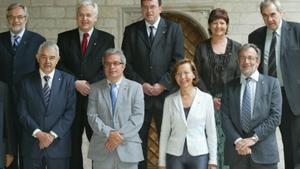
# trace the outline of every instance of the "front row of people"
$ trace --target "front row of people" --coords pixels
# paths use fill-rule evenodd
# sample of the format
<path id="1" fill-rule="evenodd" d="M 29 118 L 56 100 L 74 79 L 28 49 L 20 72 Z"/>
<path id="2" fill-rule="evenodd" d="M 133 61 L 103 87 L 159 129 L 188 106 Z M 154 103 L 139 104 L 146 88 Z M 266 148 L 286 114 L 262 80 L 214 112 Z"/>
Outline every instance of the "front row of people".
<path id="1" fill-rule="evenodd" d="M 233 169 L 250 168 L 261 168 L 276 169 L 279 158 L 275 133 L 276 127 L 280 124 L 282 99 L 280 86 L 277 79 L 260 74 L 257 69 L 260 63 L 260 51 L 254 44 L 245 44 L 239 50 L 237 59 L 242 76 L 233 80 L 226 85 L 223 93 L 221 109 L 222 127 L 226 136 L 225 147 L 225 163 Z M 21 83 L 20 95 L 17 107 L 19 119 L 23 127 L 22 146 L 25 169 L 42 168 L 54 169 L 59 168 L 68 169 L 71 152 L 71 135 L 70 130 L 75 114 L 76 95 L 73 76 L 55 68 L 60 58 L 58 46 L 49 40 L 41 44 L 36 56 L 39 66 L 39 70 L 28 75 Z M 87 114 L 89 122 L 93 130 L 93 134 L 89 148 L 88 157 L 93 160 L 93 168 L 120 169 L 133 169 L 138 167 L 138 162 L 144 160 L 141 144 L 141 140 L 138 133 L 143 123 L 144 115 L 144 97 L 141 85 L 124 77 L 123 72 L 126 66 L 126 59 L 122 51 L 118 49 L 108 49 L 102 58 L 102 62 L 104 66 L 105 79 L 91 85 Z M 178 91 L 168 96 L 165 100 L 159 150 L 159 168 L 176 169 L 217 169 L 217 135 L 215 122 L 213 100 L 211 96 L 196 87 L 199 79 L 195 64 L 190 59 L 183 59 L 176 62 L 171 75 L 174 85 L 178 87 Z M 10 122 L 8 112 L 5 86 L 1 85 L 0 121 L 5 121 L 5 133 L 5 139 L 1 138 L 0 147 L 7 147 L 5 164 L 9 165 L 12 160 L 11 155 L 9 129 Z"/>

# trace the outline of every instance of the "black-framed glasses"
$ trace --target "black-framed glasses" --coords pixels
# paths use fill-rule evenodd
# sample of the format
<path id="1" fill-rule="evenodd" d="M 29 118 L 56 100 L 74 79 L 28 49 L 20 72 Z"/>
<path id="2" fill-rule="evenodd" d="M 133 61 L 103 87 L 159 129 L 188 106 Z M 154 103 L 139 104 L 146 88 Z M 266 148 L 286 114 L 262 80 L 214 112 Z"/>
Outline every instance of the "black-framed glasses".
<path id="1" fill-rule="evenodd" d="M 116 62 L 104 62 L 104 66 L 106 67 L 113 66 L 118 66 L 124 63 L 120 62 L 114 61 Z"/>
<path id="2" fill-rule="evenodd" d="M 21 15 L 15 16 L 9 15 L 7 16 L 8 20 L 13 20 L 17 19 L 18 20 L 22 20 L 26 18 L 28 16 Z"/>

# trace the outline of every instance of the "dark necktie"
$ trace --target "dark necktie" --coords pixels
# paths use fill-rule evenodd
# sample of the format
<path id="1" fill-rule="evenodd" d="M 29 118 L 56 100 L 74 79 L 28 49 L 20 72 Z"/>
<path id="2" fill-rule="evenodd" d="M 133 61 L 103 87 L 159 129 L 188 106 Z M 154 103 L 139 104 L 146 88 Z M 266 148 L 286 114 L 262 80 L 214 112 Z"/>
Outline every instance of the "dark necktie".
<path id="1" fill-rule="evenodd" d="M 15 54 L 19 45 L 19 40 L 20 36 L 16 35 L 13 36 L 14 40 L 12 48 L 14 52 L 14 54 Z"/>
<path id="2" fill-rule="evenodd" d="M 243 130 L 248 133 L 250 130 L 251 112 L 251 95 L 250 82 L 251 78 L 247 78 L 246 81 L 244 93 L 243 95 L 242 106 L 240 117 L 240 119 L 242 127 Z"/>
<path id="3" fill-rule="evenodd" d="M 276 33 L 274 30 L 272 37 L 271 45 L 270 48 L 269 52 L 268 67 L 268 75 L 272 76 L 277 77 L 276 66 L 276 41 L 277 41 L 276 37 Z"/>
<path id="4" fill-rule="evenodd" d="M 85 33 L 84 32 L 81 46 L 82 50 L 82 55 L 85 56 L 88 43 L 88 39 L 89 35 L 88 33 Z"/>
<path id="5" fill-rule="evenodd" d="M 153 33 L 154 29 L 153 31 L 154 27 L 155 26 L 150 25 L 152 26 L 149 26 L 150 30 L 149 38 L 151 46 L 153 44 L 154 38 L 154 31 Z"/>
<path id="6" fill-rule="evenodd" d="M 43 77 L 45 81 L 45 83 L 43 89 L 42 88 L 44 99 L 45 105 L 48 106 L 50 95 L 50 88 L 48 83 L 50 78 L 50 76 L 47 76 L 47 75 Z"/>
<path id="7" fill-rule="evenodd" d="M 112 107 L 112 111 L 114 115 L 116 101 L 117 97 L 117 87 L 115 83 L 111 83 L 110 85 L 111 89 L 110 87 L 110 92 Z"/>

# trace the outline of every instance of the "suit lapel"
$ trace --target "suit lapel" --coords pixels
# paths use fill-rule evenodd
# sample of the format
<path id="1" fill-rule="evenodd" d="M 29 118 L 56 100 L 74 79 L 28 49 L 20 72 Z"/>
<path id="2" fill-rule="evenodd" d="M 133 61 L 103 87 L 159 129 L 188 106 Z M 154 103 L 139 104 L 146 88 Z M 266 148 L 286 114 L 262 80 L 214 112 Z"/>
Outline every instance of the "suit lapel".
<path id="1" fill-rule="evenodd" d="M 289 42 L 289 39 L 287 38 L 292 37 L 288 35 L 290 31 L 288 24 L 283 20 L 282 21 L 281 35 L 280 50 L 280 65 L 283 76 L 283 78 L 285 73 L 284 70 L 286 70 L 282 68 L 284 68 L 284 64 L 282 63 L 289 63 L 284 60 L 288 59 L 288 57 L 284 57 L 286 51 L 288 51 L 287 46 L 286 48 L 286 43 Z"/>
<path id="2" fill-rule="evenodd" d="M 156 49 L 153 47 L 158 45 L 156 44 L 160 43 L 158 42 L 163 39 L 162 37 L 166 34 L 167 30 L 167 27 L 164 19 L 162 18 L 161 18 L 159 23 L 158 28 L 156 32 L 152 46 L 152 48 Z"/>
<path id="3" fill-rule="evenodd" d="M 45 107 L 44 99 L 42 91 L 42 84 L 39 72 L 37 70 L 33 77 L 33 81 L 34 85 L 33 85 L 35 89 L 37 94 L 39 95 L 40 99 Z"/>
<path id="4" fill-rule="evenodd" d="M 62 79 L 60 71 L 56 70 L 55 69 L 55 73 L 52 81 L 52 84 L 50 92 L 50 97 L 48 105 L 48 109 L 50 107 L 52 107 L 52 105 L 55 99 L 55 96 L 57 96 L 61 85 Z"/>
<path id="5" fill-rule="evenodd" d="M 18 51 L 22 51 L 22 52 L 26 49 L 23 49 L 27 47 L 26 46 L 30 38 L 30 36 L 27 30 L 26 29 L 22 37 L 18 47 L 16 53 L 18 53 Z"/>
<path id="6" fill-rule="evenodd" d="M 84 57 L 82 56 L 81 45 L 80 39 L 79 28 L 78 28 L 73 30 L 73 35 L 69 38 L 71 38 L 71 42 L 70 40 L 71 45 L 69 46 L 75 47 L 71 50 L 76 50 L 75 54 L 76 53 L 78 53 L 77 58 L 78 56 L 81 61 Z"/>
<path id="7" fill-rule="evenodd" d="M 104 85 L 103 90 L 102 88 L 101 93 L 103 97 L 104 98 L 98 98 L 100 99 L 104 99 L 106 104 L 108 108 L 110 113 L 111 113 L 111 117 L 112 115 L 112 105 L 111 101 L 110 90 L 109 86 L 106 81 L 101 84 Z"/>
<path id="8" fill-rule="evenodd" d="M 91 56 L 92 49 L 95 48 L 96 45 L 100 45 L 102 44 L 97 44 L 96 38 L 97 39 L 98 39 L 97 37 L 99 36 L 98 33 L 94 27 L 93 33 L 92 33 L 88 43 L 86 54 L 87 55 L 83 57 L 86 58 L 90 56 Z"/>
<path id="9" fill-rule="evenodd" d="M 148 37 L 146 25 L 144 20 L 140 21 L 140 22 L 138 26 L 137 32 L 138 38 L 140 38 L 148 48 L 152 48 L 151 47 L 150 41 Z"/>
<path id="10" fill-rule="evenodd" d="M 236 122 L 236 124 L 235 125 L 239 127 L 235 127 L 241 131 L 239 132 L 243 132 L 241 130 L 240 115 L 241 111 L 239 110 L 241 110 L 240 103 L 241 85 L 240 80 L 241 79 L 237 78 L 234 85 L 236 86 L 233 89 L 233 97 L 234 95 L 233 106 L 234 106 L 233 110 L 237 110 L 233 112 L 235 113 L 230 117 L 234 119 L 232 120 Z"/>
<path id="11" fill-rule="evenodd" d="M 4 42 L 3 43 L 4 47 L 8 50 L 7 51 L 12 54 L 13 52 L 12 48 L 11 39 L 10 32 L 8 32 L 10 31 L 6 32 L 3 39 L 0 40 Z"/>
<path id="12" fill-rule="evenodd" d="M 260 116 L 261 115 L 259 111 L 254 111 L 256 110 L 260 110 L 259 106 L 261 102 L 261 98 L 263 97 L 264 91 L 264 82 L 265 84 L 263 76 L 259 75 L 259 77 L 258 81 L 256 85 L 255 97 L 253 109 L 252 119 L 255 119 L 257 115 L 258 116 Z"/>
<path id="13" fill-rule="evenodd" d="M 185 116 L 183 104 L 180 93 L 179 89 L 177 93 L 176 92 L 176 97 L 174 97 L 174 103 L 175 109 L 179 110 L 178 111 L 174 111 L 174 112 L 178 112 L 180 113 L 179 115 L 185 124 L 186 126 L 187 124 L 187 120 Z"/>
<path id="14" fill-rule="evenodd" d="M 117 117 L 119 112 L 121 112 L 122 106 L 123 106 L 122 103 L 123 101 L 128 99 L 127 97 L 129 96 L 127 96 L 129 85 L 127 79 L 124 78 L 121 82 L 118 90 L 117 98 L 115 108 L 115 112 L 114 116 Z"/>

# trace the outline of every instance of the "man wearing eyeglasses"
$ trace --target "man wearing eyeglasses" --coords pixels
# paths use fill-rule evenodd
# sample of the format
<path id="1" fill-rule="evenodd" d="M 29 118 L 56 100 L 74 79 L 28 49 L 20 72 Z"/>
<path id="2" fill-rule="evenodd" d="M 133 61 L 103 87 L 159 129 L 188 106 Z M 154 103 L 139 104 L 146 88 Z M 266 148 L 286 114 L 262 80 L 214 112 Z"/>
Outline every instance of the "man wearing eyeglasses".
<path id="1" fill-rule="evenodd" d="M 281 136 L 283 144 L 285 168 L 288 169 L 293 169 L 300 164 L 300 106 L 299 102 L 300 98 L 300 72 L 300 47 L 300 23 L 292 22 L 284 20 L 281 6 L 279 0 L 262 0 L 260 6 L 260 12 L 265 25 L 251 32 L 248 37 L 248 41 L 257 45 L 262 51 L 261 57 L 262 63 L 259 68 L 260 72 L 276 77 L 280 82 L 283 100 L 282 111 L 282 120 L 280 126 Z"/>
<path id="2" fill-rule="evenodd" d="M 63 32 L 58 35 L 57 43 L 59 47 L 61 57 L 59 65 L 59 68 L 74 75 L 76 78 L 75 86 L 77 91 L 76 114 L 72 127 L 72 149 L 71 164 L 70 168 L 75 169 L 83 169 L 83 161 L 81 145 L 82 145 L 82 137 L 84 129 L 88 140 L 91 140 L 92 131 L 88 123 L 86 114 L 89 91 L 90 91 L 90 84 L 104 79 L 103 66 L 101 62 L 101 57 L 106 49 L 114 47 L 114 36 L 111 34 L 95 28 L 98 17 L 98 4 L 90 0 L 83 0 L 77 5 L 76 14 L 77 28 Z"/>
<path id="3" fill-rule="evenodd" d="M 107 49 L 102 58 L 102 62 L 104 66 L 104 71 L 106 79 L 91 85 L 87 112 L 89 124 L 90 124 L 93 130 L 93 136 L 89 148 L 88 157 L 93 160 L 93 169 L 137 169 L 138 162 L 144 159 L 141 144 L 142 142 L 138 133 L 143 124 L 144 116 L 144 103 L 142 86 L 136 82 L 126 79 L 123 74 L 126 64 L 126 59 L 121 49 Z"/>
<path id="4" fill-rule="evenodd" d="M 9 91 L 12 97 L 11 105 L 16 105 L 16 99 L 18 96 L 18 84 L 25 74 L 32 72 L 37 69 L 37 65 L 35 55 L 37 51 L 40 44 L 45 41 L 45 38 L 40 35 L 40 34 L 27 30 L 26 25 L 28 21 L 29 17 L 27 7 L 19 3 L 14 3 L 8 6 L 6 15 L 9 31 L 4 32 L 0 34 L 0 44 L 2 47 L 0 51 L 0 80 L 6 83 L 9 87 Z M 17 131 L 17 137 L 20 138 L 21 129 L 20 129 L 15 111 L 15 106 L 12 106 L 12 114 L 15 124 Z M 21 164 L 22 161 L 16 158 L 10 168 L 16 169 L 18 160 Z M 21 139 L 17 139 L 18 141 Z"/>
<path id="5" fill-rule="evenodd" d="M 240 78 L 235 79 L 227 84 L 222 95 L 222 104 L 221 108 L 222 118 L 222 127 L 226 136 L 224 152 L 224 163 L 232 169 L 277 169 L 277 164 L 279 161 L 279 155 L 276 137 L 276 128 L 280 124 L 282 99 L 281 95 L 280 86 L 278 80 L 273 77 L 260 74 L 257 69 L 260 63 L 260 50 L 253 44 L 244 44 L 239 50 L 239 54 L 238 61 L 241 73 Z"/>

